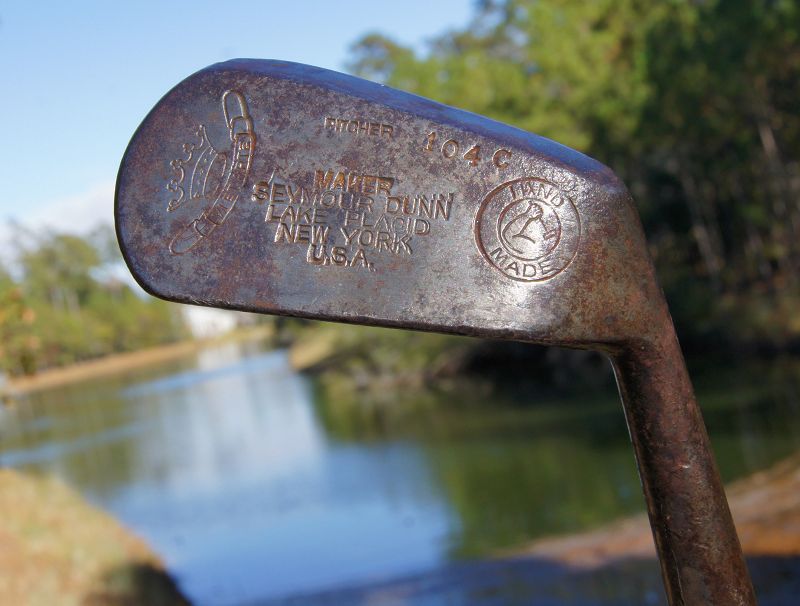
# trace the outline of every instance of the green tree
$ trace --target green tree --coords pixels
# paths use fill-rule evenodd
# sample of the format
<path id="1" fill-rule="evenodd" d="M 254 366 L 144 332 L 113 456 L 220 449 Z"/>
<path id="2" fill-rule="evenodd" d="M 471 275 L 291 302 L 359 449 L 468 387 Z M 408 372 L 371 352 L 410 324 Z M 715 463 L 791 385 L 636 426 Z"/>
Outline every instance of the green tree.
<path id="1" fill-rule="evenodd" d="M 31 373 L 38 369 L 64 365 L 103 355 L 167 343 L 188 336 L 177 306 L 150 298 L 119 279 L 121 259 L 111 228 L 102 228 L 92 233 L 88 238 L 51 232 L 26 234 L 28 243 L 20 249 L 18 257 L 21 277 L 17 283 L 6 272 L 0 273 L 0 300 L 3 304 L 0 320 L 0 334 L 3 338 L 2 367 L 11 374 Z"/>
<path id="2" fill-rule="evenodd" d="M 44 302 L 57 311 L 78 314 L 88 298 L 93 288 L 91 273 L 100 263 L 99 255 L 90 243 L 75 235 L 45 233 L 37 238 L 33 247 L 22 251 L 20 257 L 20 264 L 24 273 L 26 290 L 32 298 Z"/>
<path id="3" fill-rule="evenodd" d="M 683 334 L 725 330 L 729 336 L 787 342 L 788 338 L 800 339 L 800 329 L 791 311 L 800 299 L 798 272 L 800 265 L 800 118 L 800 6 L 787 0 L 760 0 L 745 3 L 676 1 L 659 3 L 630 0 L 583 2 L 572 0 L 484 0 L 478 3 L 474 20 L 465 30 L 449 32 L 434 41 L 428 53 L 421 56 L 377 33 L 365 37 L 354 46 L 351 69 L 358 74 L 519 126 L 584 151 L 611 166 L 628 184 L 640 208 L 656 262 Z"/>
<path id="4" fill-rule="evenodd" d="M 6 269 L 0 266 L 0 372 L 12 374 L 23 374 L 32 372 L 35 368 L 35 357 L 39 345 L 38 340 L 31 332 L 31 326 L 35 320 L 35 312 L 28 305 L 23 295 L 22 289 L 12 278 Z"/>

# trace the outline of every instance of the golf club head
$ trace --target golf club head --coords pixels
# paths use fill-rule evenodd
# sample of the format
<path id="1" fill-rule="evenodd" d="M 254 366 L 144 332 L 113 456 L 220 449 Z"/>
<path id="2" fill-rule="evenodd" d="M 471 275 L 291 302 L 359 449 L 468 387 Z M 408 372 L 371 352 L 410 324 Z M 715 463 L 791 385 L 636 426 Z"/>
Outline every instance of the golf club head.
<path id="1" fill-rule="evenodd" d="M 167 300 L 240 310 L 599 349 L 609 353 L 615 368 L 670 604 L 755 604 L 755 598 L 700 413 L 647 248 L 635 207 L 623 184 L 604 165 L 559 144 L 476 115 L 346 75 L 292 63 L 261 60 L 235 60 L 206 68 L 177 85 L 151 111 L 130 141 L 118 175 L 115 212 L 118 239 L 130 270 L 145 290 Z"/>
<path id="2" fill-rule="evenodd" d="M 145 291 L 168 300 L 246 311 L 585 347 L 613 348 L 658 330 L 651 318 L 666 315 L 635 208 L 624 186 L 607 167 L 582 154 L 547 139 L 451 107 L 347 75 L 299 64 L 266 60 L 235 60 L 208 67 L 178 84 L 152 110 L 132 138 L 119 170 L 115 210 L 118 238 L 128 266 Z"/>

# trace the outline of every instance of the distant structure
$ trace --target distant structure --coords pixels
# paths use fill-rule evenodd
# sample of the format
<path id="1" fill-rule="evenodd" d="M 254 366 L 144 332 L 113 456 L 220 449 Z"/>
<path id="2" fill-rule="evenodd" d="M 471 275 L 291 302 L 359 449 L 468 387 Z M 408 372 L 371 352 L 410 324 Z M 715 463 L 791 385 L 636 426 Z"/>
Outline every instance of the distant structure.
<path id="1" fill-rule="evenodd" d="M 209 338 L 219 336 L 231 331 L 240 324 L 241 314 L 236 312 L 188 305 L 182 307 L 182 311 L 187 324 L 192 334 L 196 338 Z"/>

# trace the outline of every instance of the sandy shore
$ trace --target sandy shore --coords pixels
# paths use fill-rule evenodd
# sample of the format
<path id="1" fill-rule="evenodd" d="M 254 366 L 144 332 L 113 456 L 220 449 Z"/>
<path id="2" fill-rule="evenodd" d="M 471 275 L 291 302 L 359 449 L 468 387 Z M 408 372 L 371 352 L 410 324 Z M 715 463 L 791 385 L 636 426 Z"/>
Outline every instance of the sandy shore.
<path id="1" fill-rule="evenodd" d="M 771 468 L 732 484 L 726 489 L 731 509 L 745 554 L 749 556 L 800 556 L 800 455 L 796 455 Z M 537 541 L 519 553 L 543 556 L 572 566 L 593 567 L 621 557 L 654 558 L 656 554 L 646 515 L 640 515 L 592 532 Z"/>
<path id="2" fill-rule="evenodd" d="M 18 606 L 31 605 L 86 606 L 148 604 L 167 606 L 182 606 L 188 604 L 164 569 L 162 563 L 144 542 L 124 528 L 111 516 L 87 504 L 82 497 L 54 478 L 33 476 L 6 469 L 0 469 L 0 565 L 0 603 Z"/>
<path id="3" fill-rule="evenodd" d="M 263 325 L 237 330 L 214 339 L 192 340 L 126 353 L 115 354 L 97 359 L 79 363 L 65 367 L 46 370 L 31 376 L 15 378 L 9 381 L 6 391 L 13 395 L 23 394 L 57 387 L 67 384 L 98 377 L 111 375 L 129 370 L 180 358 L 190 355 L 206 347 L 232 341 L 260 340 L 270 338 L 273 334 L 272 325 Z"/>

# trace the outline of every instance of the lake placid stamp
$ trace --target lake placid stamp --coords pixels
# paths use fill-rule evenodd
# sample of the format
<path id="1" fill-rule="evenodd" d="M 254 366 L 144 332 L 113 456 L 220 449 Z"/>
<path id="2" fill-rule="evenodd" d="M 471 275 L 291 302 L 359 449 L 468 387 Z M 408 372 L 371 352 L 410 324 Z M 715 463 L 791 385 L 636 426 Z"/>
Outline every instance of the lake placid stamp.
<path id="1" fill-rule="evenodd" d="M 478 211 L 475 221 L 475 238 L 480 252 L 489 263 L 511 279 L 528 282 L 545 281 L 565 270 L 575 256 L 579 245 L 581 233 L 580 219 L 576 207 L 567 195 L 556 185 L 540 178 L 526 177 L 504 183 L 487 194 Z"/>
<path id="2" fill-rule="evenodd" d="M 265 236 L 271 246 L 298 248 L 307 264 L 323 267 L 375 271 L 381 265 L 412 259 L 418 244 L 440 238 L 440 229 L 449 222 L 458 205 L 456 192 L 412 187 L 394 174 L 381 174 L 368 170 L 347 170 L 325 166 L 298 173 L 290 180 L 275 172 L 267 179 L 257 181 L 253 186 L 250 201 L 264 206 L 264 223 L 267 229 Z"/>
<path id="3" fill-rule="evenodd" d="M 200 125 L 195 133 L 197 142 L 184 144 L 183 151 L 186 157 L 173 160 L 170 164 L 174 175 L 165 188 L 174 194 L 167 205 L 167 212 L 173 212 L 187 205 L 200 207 L 198 215 L 178 232 L 169 243 L 169 251 L 176 255 L 188 252 L 225 222 L 237 202 L 251 167 L 256 141 L 253 125 L 244 96 L 236 91 L 228 90 L 221 97 L 222 115 L 228 129 L 230 147 L 223 151 L 217 150 L 210 142 L 204 125 Z"/>

